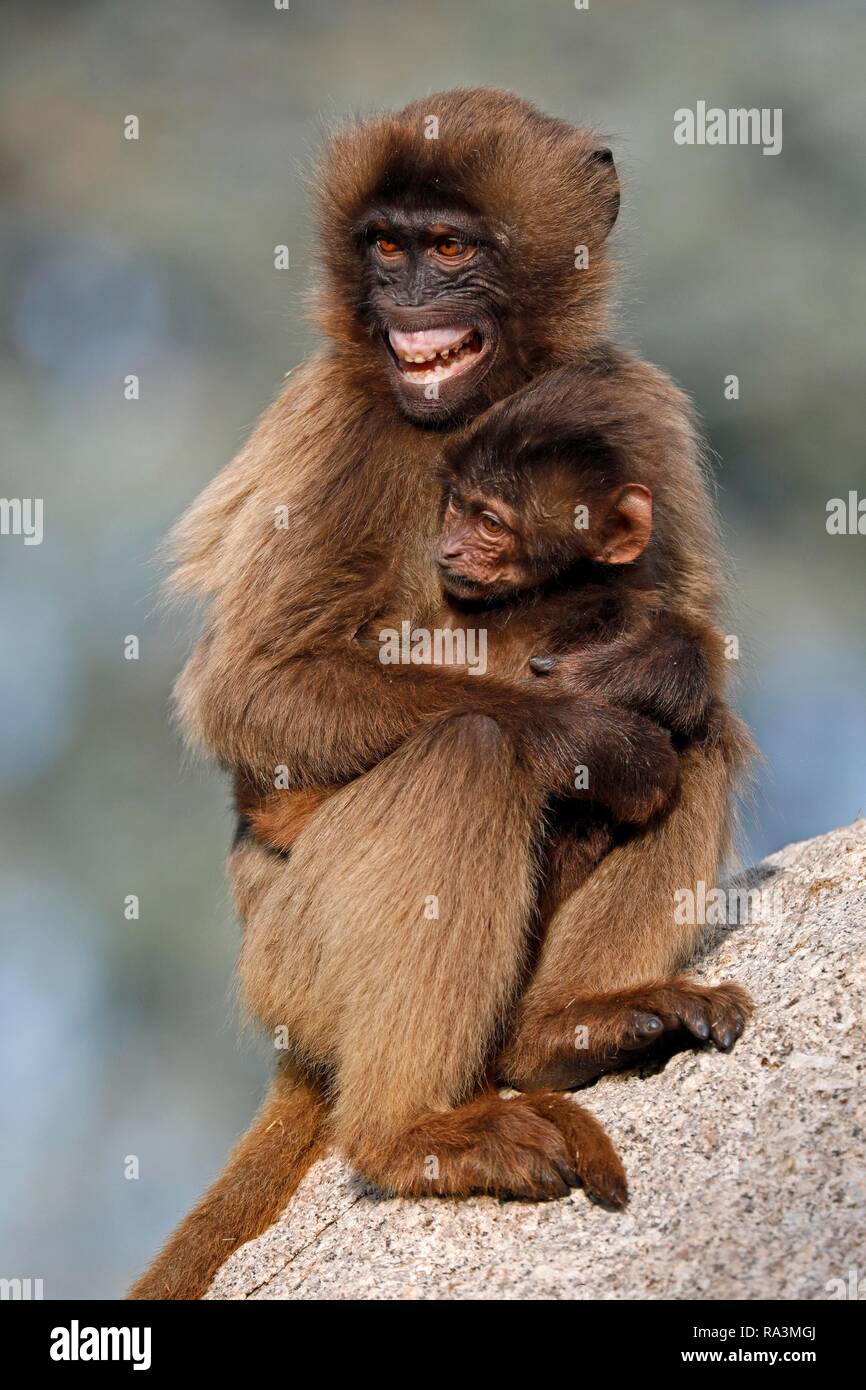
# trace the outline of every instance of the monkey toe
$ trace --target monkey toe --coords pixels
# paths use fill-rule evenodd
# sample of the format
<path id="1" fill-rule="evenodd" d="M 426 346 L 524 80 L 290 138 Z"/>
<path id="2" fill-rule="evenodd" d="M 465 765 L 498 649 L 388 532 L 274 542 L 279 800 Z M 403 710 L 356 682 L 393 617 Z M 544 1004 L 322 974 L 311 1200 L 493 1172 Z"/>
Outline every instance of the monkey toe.
<path id="1" fill-rule="evenodd" d="M 508 1190 L 504 1195 L 514 1198 L 538 1201 L 556 1200 L 568 1195 L 571 1189 L 577 1185 L 577 1177 L 567 1163 L 551 1159 L 546 1161 L 536 1160 L 531 1165 L 528 1177 L 522 1183 L 513 1178 L 508 1185 Z"/>
<path id="2" fill-rule="evenodd" d="M 503 1117 L 504 1124 L 495 1127 L 490 1150 L 498 1150 L 497 1158 L 502 1170 L 495 1178 L 500 1194 L 537 1200 L 549 1200 L 564 1197 L 580 1180 L 574 1157 L 563 1134 L 553 1118 L 537 1105 L 527 1104 L 524 1096 L 502 1103 L 510 1108 Z"/>
<path id="3" fill-rule="evenodd" d="M 731 983 L 718 986 L 711 992 L 709 1003 L 709 1026 L 712 1039 L 718 1049 L 727 1052 L 731 1051 L 744 1030 L 747 1021 L 753 1010 L 752 1000 L 741 986 Z"/>
<path id="4" fill-rule="evenodd" d="M 686 1026 L 693 1035 L 701 1041 L 705 1041 L 710 1037 L 711 1031 L 710 1026 L 705 1017 L 698 1015 L 685 1019 Z"/>
<path id="5" fill-rule="evenodd" d="M 630 1025 L 627 1031 L 627 1036 L 631 1036 L 639 1046 L 646 1041 L 651 1041 L 661 1035 L 664 1029 L 663 1020 L 656 1015 L 638 1010 L 632 1013 Z"/>
<path id="6" fill-rule="evenodd" d="M 671 1010 L 667 1018 L 667 1031 L 674 1031 L 683 1028 L 699 1041 L 706 1042 L 711 1036 L 711 1025 L 708 1008 L 705 999 L 686 997 L 671 1001 Z"/>
<path id="7" fill-rule="evenodd" d="M 557 1094 L 535 1092 L 500 1102 L 500 1109 L 488 1112 L 485 1130 L 469 1159 L 476 1176 L 470 1180 L 477 1191 L 494 1191 L 498 1196 L 536 1200 L 555 1200 L 567 1195 L 574 1187 L 583 1186 L 588 1193 L 615 1206 L 622 1193 L 625 1176 L 616 1151 L 602 1127 L 580 1107 Z"/>
<path id="8" fill-rule="evenodd" d="M 593 1153 L 580 1162 L 580 1176 L 582 1185 L 588 1198 L 594 1202 L 614 1210 L 621 1211 L 627 1206 L 629 1193 L 626 1174 L 617 1154 L 612 1149 L 609 1154 Z"/>
<path id="9" fill-rule="evenodd" d="M 579 1182 L 590 1199 L 616 1210 L 622 1210 L 628 1202 L 628 1191 L 626 1175 L 617 1151 L 606 1132 L 587 1110 L 562 1095 L 541 1094 L 524 1096 L 522 1101 L 556 1125 L 573 1160 L 569 1166 L 572 1187 Z"/>
<path id="10" fill-rule="evenodd" d="M 623 1211 L 627 1205 L 629 1197 L 627 1180 L 624 1172 L 602 1164 L 595 1164 L 589 1169 L 585 1177 L 584 1185 L 587 1195 L 590 1200 L 615 1211 Z"/>

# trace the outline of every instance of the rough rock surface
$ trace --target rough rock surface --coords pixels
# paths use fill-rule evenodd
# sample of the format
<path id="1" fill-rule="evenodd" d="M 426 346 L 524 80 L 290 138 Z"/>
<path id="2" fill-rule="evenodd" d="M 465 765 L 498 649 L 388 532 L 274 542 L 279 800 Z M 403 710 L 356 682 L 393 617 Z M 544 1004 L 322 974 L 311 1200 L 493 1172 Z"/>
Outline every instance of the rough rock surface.
<path id="1" fill-rule="evenodd" d="M 762 890 L 762 902 L 747 926 L 708 929 L 706 950 L 694 973 L 716 980 L 736 977 L 752 991 L 758 1015 L 731 1056 L 707 1048 L 676 1054 L 655 1074 L 632 1072 L 603 1079 L 581 1095 L 616 1141 L 628 1169 L 632 1201 L 623 1215 L 593 1206 L 580 1191 L 552 1203 L 384 1199 L 366 1187 L 333 1155 L 312 1169 L 278 1223 L 234 1254 L 218 1273 L 207 1297 L 217 1299 L 583 1299 L 832 1298 L 859 1279 L 860 1297 L 866 1297 L 866 1110 L 863 1087 L 866 966 L 866 819 L 775 854 L 738 882 Z"/>

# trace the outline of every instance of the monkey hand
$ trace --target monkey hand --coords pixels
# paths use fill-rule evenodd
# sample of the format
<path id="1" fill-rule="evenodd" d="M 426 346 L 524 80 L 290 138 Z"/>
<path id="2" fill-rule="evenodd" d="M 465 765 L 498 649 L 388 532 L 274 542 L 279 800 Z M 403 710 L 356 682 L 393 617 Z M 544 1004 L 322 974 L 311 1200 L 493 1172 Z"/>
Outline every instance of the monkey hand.
<path id="1" fill-rule="evenodd" d="M 550 693 L 586 694 L 592 698 L 600 697 L 640 714 L 681 736 L 694 737 L 705 727 L 710 714 L 714 691 L 720 687 L 722 677 L 719 668 L 718 643 L 713 629 L 705 628 L 701 633 L 683 621 L 667 618 L 646 625 L 644 632 L 557 655 L 539 655 L 529 658 L 529 667 Z"/>

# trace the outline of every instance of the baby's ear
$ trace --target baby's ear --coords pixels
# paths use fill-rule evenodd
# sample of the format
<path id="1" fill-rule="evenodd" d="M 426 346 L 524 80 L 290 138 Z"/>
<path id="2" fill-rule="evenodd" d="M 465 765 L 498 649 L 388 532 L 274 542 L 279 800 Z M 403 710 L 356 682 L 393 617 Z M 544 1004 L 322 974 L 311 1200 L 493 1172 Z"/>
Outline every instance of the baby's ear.
<path id="1" fill-rule="evenodd" d="M 644 551 L 652 536 L 653 514 L 652 494 L 647 487 L 637 484 L 626 484 L 612 496 L 597 559 L 606 564 L 626 564 L 635 561 Z"/>

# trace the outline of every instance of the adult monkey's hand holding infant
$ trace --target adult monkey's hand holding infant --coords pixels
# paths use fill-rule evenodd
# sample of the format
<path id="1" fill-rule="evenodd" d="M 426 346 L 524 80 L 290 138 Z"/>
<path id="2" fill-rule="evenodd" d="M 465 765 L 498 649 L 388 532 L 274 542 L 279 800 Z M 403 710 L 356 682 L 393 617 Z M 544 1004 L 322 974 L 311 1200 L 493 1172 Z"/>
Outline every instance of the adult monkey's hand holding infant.
<path id="1" fill-rule="evenodd" d="M 289 382 L 244 449 L 195 504 L 177 530 L 176 588 L 208 599 L 208 626 L 178 685 L 179 712 L 189 735 L 235 773 L 243 805 L 286 767 L 295 788 L 343 785 L 311 819 L 287 859 L 242 835 L 230 863 L 244 934 L 240 971 L 245 998 L 258 1020 L 290 1037 L 264 1106 L 222 1175 L 133 1290 L 134 1297 L 199 1297 L 230 1250 L 272 1222 L 314 1157 L 331 1141 L 388 1192 L 557 1196 L 577 1181 L 615 1206 L 625 1202 L 625 1176 L 610 1142 L 588 1112 L 546 1089 L 505 1101 L 487 1084 L 493 1078 L 566 1086 L 596 1070 L 619 1065 L 670 1029 L 732 1045 L 748 1008 L 736 986 L 699 986 L 676 976 L 699 932 L 673 925 L 675 889 L 714 879 L 727 841 L 729 792 L 749 742 L 724 705 L 720 664 L 707 662 L 710 697 L 694 728 L 679 733 L 679 789 L 669 808 L 618 838 L 596 868 L 556 874 L 557 894 L 537 881 L 550 798 L 567 798 L 581 763 L 616 787 L 612 758 L 630 699 L 614 709 L 600 676 L 599 700 L 417 666 L 382 667 L 365 638 L 385 625 L 431 627 L 442 598 L 429 554 L 440 524 L 440 451 L 479 415 L 522 388 L 537 394 L 537 431 L 550 437 L 561 424 L 562 382 L 574 410 L 601 410 L 614 448 L 631 457 L 655 500 L 659 605 L 693 639 L 712 632 L 721 588 L 712 519 L 687 402 L 662 374 L 612 347 L 606 340 L 611 269 L 605 245 L 620 198 L 612 160 L 594 137 L 501 92 L 458 90 L 336 134 L 318 187 L 322 269 L 318 318 L 329 342 Z M 585 1026 L 590 1046 L 576 1059 L 575 1036 Z"/>

